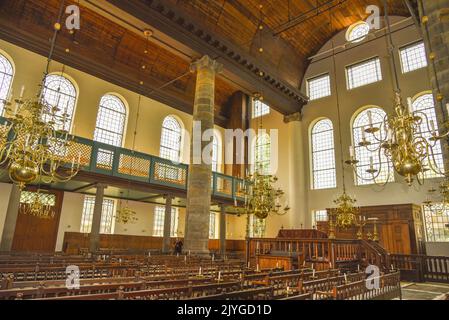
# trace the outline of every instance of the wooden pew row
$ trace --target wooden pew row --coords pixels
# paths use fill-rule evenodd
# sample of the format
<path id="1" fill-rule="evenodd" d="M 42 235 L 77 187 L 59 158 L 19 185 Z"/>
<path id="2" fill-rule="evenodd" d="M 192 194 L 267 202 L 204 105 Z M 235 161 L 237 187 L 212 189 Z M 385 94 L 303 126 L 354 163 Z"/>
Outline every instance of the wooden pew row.
<path id="1" fill-rule="evenodd" d="M 373 287 L 369 289 L 365 280 L 355 282 L 334 287 L 332 291 L 332 299 L 337 300 L 390 300 L 394 298 L 402 299 L 402 295 L 400 281 L 400 272 L 389 273 L 378 277 L 379 283 L 379 287 Z"/>
<path id="2" fill-rule="evenodd" d="M 186 299 L 187 300 L 270 300 L 274 297 L 273 292 L 273 287 L 262 287 L 260 288 L 256 288 L 241 290 L 220 294 L 198 297 Z"/>
<path id="3" fill-rule="evenodd" d="M 130 291 L 127 292 L 120 288 L 117 292 L 112 293 L 96 294 L 86 295 L 68 296 L 52 298 L 33 299 L 36 300 L 184 300 L 193 297 L 200 297 L 214 295 L 218 293 L 237 291 L 242 289 L 242 282 L 236 281 L 234 282 L 227 282 L 189 286 L 166 288 L 146 290 Z"/>

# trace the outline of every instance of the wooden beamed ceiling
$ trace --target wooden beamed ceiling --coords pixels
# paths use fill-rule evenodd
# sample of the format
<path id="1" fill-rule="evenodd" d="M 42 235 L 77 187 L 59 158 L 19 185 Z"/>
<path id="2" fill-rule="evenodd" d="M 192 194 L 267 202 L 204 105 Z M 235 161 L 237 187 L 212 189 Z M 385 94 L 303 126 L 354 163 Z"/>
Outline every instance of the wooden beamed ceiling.
<path id="1" fill-rule="evenodd" d="M 332 36 L 354 23 L 367 18 L 370 13 L 366 12 L 368 5 L 377 5 L 383 15 L 383 0 L 162 0 L 106 0 L 121 10 L 152 26 L 156 29 L 201 54 L 208 54 L 220 60 L 226 69 L 238 77 L 248 87 L 253 82 L 252 90 L 261 92 L 272 107 L 283 114 L 288 114 L 300 110 L 307 100 L 299 90 L 310 59 Z M 410 16 L 405 0 L 387 0 L 390 15 L 403 16 Z M 234 68 L 237 62 L 238 70 Z"/>
<path id="2" fill-rule="evenodd" d="M 54 59 L 60 62 L 123 87 L 153 98 L 185 112 L 192 113 L 194 96 L 195 75 L 189 72 L 190 61 L 186 60 L 151 41 L 147 41 L 144 36 L 131 31 L 115 23 L 101 15 L 85 7 L 81 7 L 82 27 L 72 35 L 65 27 L 58 34 Z M 60 0 L 9 0 L 0 2 L 0 38 L 13 43 L 47 57 L 50 47 L 50 42 L 53 32 L 53 25 L 57 19 L 60 4 Z M 226 107 L 229 97 L 239 89 L 221 78 L 217 78 L 216 87 L 216 101 L 215 112 L 217 125 L 227 126 Z M 161 86 L 185 74 L 186 75 L 160 90 L 156 90 Z M 66 6 L 75 2 L 66 1 Z M 70 49 L 69 53 L 65 52 L 66 48 Z M 140 86 L 140 80 L 145 84 Z"/>
<path id="3" fill-rule="evenodd" d="M 248 93 L 261 92 L 271 107 L 286 115 L 300 110 L 307 100 L 299 89 L 308 65 L 308 58 L 313 55 L 337 32 L 367 17 L 366 6 L 374 4 L 382 8 L 382 0 L 176 0 L 107 0 L 118 12 L 134 18 L 151 27 L 157 32 L 173 40 L 173 44 L 179 44 L 179 50 L 188 47 L 197 57 L 206 54 L 218 59 L 226 67 L 223 75 L 217 77 L 216 88 L 216 123 L 226 128 L 229 99 L 238 90 Z M 150 97 L 191 114 L 193 104 L 195 80 L 194 74 L 188 74 L 190 62 L 186 55 L 182 56 L 153 41 L 147 42 L 143 35 L 134 32 L 90 7 L 81 6 L 82 28 L 71 35 L 64 27 L 59 34 L 54 58 L 58 61 L 123 87 Z M 0 37 L 6 40 L 43 55 L 48 55 L 49 43 L 58 13 L 60 0 L 5 0 L 0 2 Z M 409 12 L 403 0 L 388 0 L 390 15 L 409 16 Z M 160 90 L 155 90 L 165 83 L 184 74 L 186 75 Z M 65 5 L 73 4 L 74 0 L 66 0 Z M 332 12 L 332 27 L 329 21 Z M 263 53 L 259 52 L 260 47 L 264 48 Z M 70 49 L 70 53 L 65 52 L 66 47 Z M 143 54 L 146 48 L 149 54 Z"/>

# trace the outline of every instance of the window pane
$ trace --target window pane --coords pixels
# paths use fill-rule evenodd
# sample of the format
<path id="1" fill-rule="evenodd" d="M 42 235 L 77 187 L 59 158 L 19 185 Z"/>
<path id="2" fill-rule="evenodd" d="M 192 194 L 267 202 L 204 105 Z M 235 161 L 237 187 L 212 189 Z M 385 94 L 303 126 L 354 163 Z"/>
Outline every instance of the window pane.
<path id="1" fill-rule="evenodd" d="M 314 210 L 313 213 L 313 222 L 316 227 L 317 223 L 317 222 L 321 222 L 328 221 L 328 217 L 327 210 Z"/>
<path id="2" fill-rule="evenodd" d="M 424 43 L 420 42 L 422 43 L 415 44 L 401 49 L 400 52 L 402 67 L 403 73 L 405 73 L 422 68 L 427 66 L 427 61 L 425 47 Z"/>
<path id="3" fill-rule="evenodd" d="M 259 219 L 253 215 L 251 215 L 250 218 L 250 224 L 249 229 L 250 237 L 257 237 L 259 238 L 264 237 L 265 233 L 266 225 L 266 219 Z"/>
<path id="4" fill-rule="evenodd" d="M 268 105 L 259 100 L 253 100 L 253 118 L 256 118 L 270 113 L 270 109 Z"/>
<path id="5" fill-rule="evenodd" d="M 347 75 L 348 89 L 353 89 L 359 87 L 382 80 L 381 66 L 379 58 L 375 58 L 364 62 L 347 67 Z"/>
<path id="6" fill-rule="evenodd" d="M 313 189 L 336 188 L 336 177 L 334 143 L 333 127 L 332 122 L 328 119 L 324 119 L 319 121 L 313 126 L 311 138 L 312 150 Z"/>
<path id="7" fill-rule="evenodd" d="M 51 74 L 53 75 L 47 75 L 44 82 L 43 99 L 46 103 L 52 106 L 55 106 L 59 109 L 55 112 L 55 116 L 45 115 L 43 121 L 54 121 L 56 129 L 69 131 L 71 127 L 71 123 L 76 103 L 76 90 L 73 84 L 66 78 L 60 75 Z M 65 117 L 66 121 L 62 122 Z"/>
<path id="8" fill-rule="evenodd" d="M 153 236 L 155 236 L 162 237 L 164 232 L 165 207 L 163 206 L 156 206 L 155 209 L 153 225 Z M 171 225 L 170 236 L 173 237 L 177 237 L 178 232 L 178 218 L 179 214 L 177 208 L 172 208 L 171 211 Z"/>
<path id="9" fill-rule="evenodd" d="M 257 135 L 256 141 L 255 152 L 255 168 L 262 174 L 270 174 L 271 170 L 270 164 L 271 150 L 270 138 L 268 134 Z"/>
<path id="10" fill-rule="evenodd" d="M 308 93 L 310 100 L 314 100 L 331 95 L 330 78 L 328 74 L 308 80 Z"/>
<path id="11" fill-rule="evenodd" d="M 181 144 L 181 127 L 177 120 L 171 116 L 169 116 L 164 119 L 162 127 L 161 139 L 160 148 L 160 155 L 161 157 L 172 161 L 179 162 L 180 158 Z"/>
<path id="12" fill-rule="evenodd" d="M 429 242 L 449 242 L 449 208 L 440 203 L 436 204 L 433 204 L 431 208 L 427 206 L 423 206 L 424 220 L 425 221 L 426 239 Z"/>
<path id="13" fill-rule="evenodd" d="M 100 233 L 105 234 L 112 234 L 114 226 L 114 212 L 115 204 L 114 200 L 110 199 L 103 199 L 102 211 Z M 94 210 L 95 202 L 95 197 L 91 196 L 86 196 L 84 200 L 83 211 L 82 215 L 80 233 L 90 233 L 91 231 Z"/>
<path id="14" fill-rule="evenodd" d="M 365 39 L 368 34 L 370 30 L 370 27 L 368 23 L 364 22 L 360 22 L 355 24 L 349 28 L 347 36 L 347 40 L 354 43 L 359 42 Z"/>
<path id="15" fill-rule="evenodd" d="M 215 239 L 216 237 L 216 214 L 214 213 L 210 213 L 210 217 L 209 232 L 209 238 L 211 239 Z"/>
<path id="16" fill-rule="evenodd" d="M 370 169 L 370 162 L 372 157 L 373 163 L 373 168 L 377 170 L 381 170 L 379 174 L 375 173 L 377 183 L 383 183 L 387 181 L 393 181 L 394 177 L 392 165 L 383 152 L 375 151 L 379 149 L 379 141 L 381 138 L 386 136 L 386 130 L 384 126 L 381 126 L 386 116 L 385 112 L 379 108 L 370 108 L 361 112 L 355 119 L 353 125 L 353 137 L 356 160 L 360 161 L 356 164 L 357 176 L 357 185 L 364 185 L 374 183 L 372 174 L 365 171 Z M 380 127 L 380 130 L 374 134 L 376 135 L 365 133 L 364 131 L 369 125 L 369 113 L 371 113 L 373 127 Z M 367 147 L 363 146 L 359 146 L 359 142 L 363 141 L 363 137 L 372 144 Z"/>
<path id="17" fill-rule="evenodd" d="M 424 94 L 415 99 L 412 104 L 413 110 L 421 113 L 419 114 L 423 119 L 427 118 L 428 122 L 433 121 L 435 129 L 438 131 L 438 123 L 436 115 L 433 95 L 429 93 L 430 94 Z M 433 142 L 429 140 L 432 136 L 432 134 L 425 120 L 421 123 L 420 130 L 424 138 L 428 139 L 429 144 L 433 146 L 434 157 L 434 161 L 430 164 L 425 161 L 424 164 L 435 168 L 440 171 L 444 171 L 444 167 L 442 151 L 441 142 L 439 141 Z M 433 178 L 443 176 L 438 174 L 432 170 L 429 170 L 424 173 L 424 178 Z"/>
<path id="18" fill-rule="evenodd" d="M 214 134 L 213 138 L 212 153 L 212 171 L 217 172 L 218 172 L 218 166 L 219 158 L 218 160 L 219 154 L 219 146 L 218 139 Z"/>
<path id="19" fill-rule="evenodd" d="M 122 101 L 117 97 L 113 95 L 104 95 L 101 99 L 97 117 L 96 128 L 94 134 L 94 140 L 97 141 L 119 147 L 122 146 L 123 135 L 126 116 L 126 108 Z"/>
<path id="20" fill-rule="evenodd" d="M 4 111 L 4 100 L 6 100 L 10 91 L 14 71 L 11 63 L 7 58 L 0 54 L 0 116 L 2 116 Z"/>

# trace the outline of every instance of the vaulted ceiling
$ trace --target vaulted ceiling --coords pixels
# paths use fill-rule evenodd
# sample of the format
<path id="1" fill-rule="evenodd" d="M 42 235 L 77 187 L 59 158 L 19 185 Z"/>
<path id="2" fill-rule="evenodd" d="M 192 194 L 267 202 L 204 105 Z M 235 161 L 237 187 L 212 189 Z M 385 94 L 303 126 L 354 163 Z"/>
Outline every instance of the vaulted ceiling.
<path id="1" fill-rule="evenodd" d="M 249 94 L 262 91 L 271 106 L 285 115 L 301 109 L 308 99 L 298 90 L 308 64 L 308 58 L 317 52 L 335 33 L 368 16 L 366 7 L 373 4 L 382 7 L 383 0 L 162 0 L 81 0 L 81 29 L 72 34 L 63 28 L 58 37 L 55 55 L 55 59 L 86 72 L 168 104 L 183 111 L 192 112 L 195 78 L 193 74 L 188 73 L 191 60 L 207 53 L 224 64 L 224 73 L 217 78 L 216 91 L 216 119 L 218 124 L 226 126 L 228 114 L 227 108 L 232 95 L 240 90 Z M 58 15 L 61 0 L 5 0 L 0 2 L 0 37 L 41 54 L 47 55 L 55 21 Z M 390 15 L 410 16 L 408 9 L 403 0 L 388 0 Z M 146 26 L 154 31 L 154 39 L 147 41 L 141 32 Z M 75 3 L 67 0 L 64 5 Z M 171 83 L 159 90 L 167 82 Z M 67 54 L 65 48 L 71 48 Z"/>

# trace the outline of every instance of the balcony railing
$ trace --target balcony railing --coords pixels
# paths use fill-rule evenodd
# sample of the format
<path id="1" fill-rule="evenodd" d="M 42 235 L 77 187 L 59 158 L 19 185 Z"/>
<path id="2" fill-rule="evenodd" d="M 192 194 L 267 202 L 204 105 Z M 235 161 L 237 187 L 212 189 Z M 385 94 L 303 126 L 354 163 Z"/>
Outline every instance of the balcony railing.
<path id="1" fill-rule="evenodd" d="M 60 157 L 71 164 L 73 158 L 77 159 L 80 154 L 80 163 L 82 171 L 107 175 L 115 177 L 127 179 L 133 181 L 145 182 L 154 185 L 176 188 L 182 190 L 187 190 L 188 174 L 188 165 L 180 163 L 178 164 L 166 159 L 151 155 L 139 152 L 98 142 L 88 139 L 80 137 L 74 137 L 74 141 Z M 235 177 L 213 172 L 212 175 L 212 195 L 218 197 L 230 199 L 243 200 L 243 192 L 244 180 Z M 0 144 L 11 138 L 6 131 L 8 121 L 5 117 L 0 117 Z"/>

